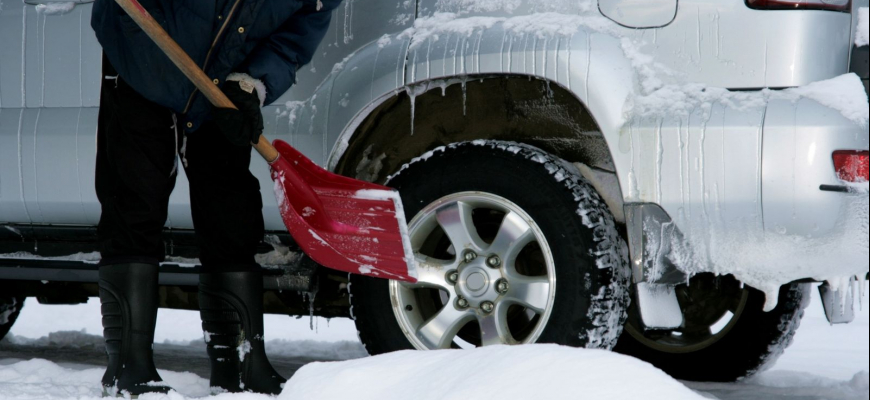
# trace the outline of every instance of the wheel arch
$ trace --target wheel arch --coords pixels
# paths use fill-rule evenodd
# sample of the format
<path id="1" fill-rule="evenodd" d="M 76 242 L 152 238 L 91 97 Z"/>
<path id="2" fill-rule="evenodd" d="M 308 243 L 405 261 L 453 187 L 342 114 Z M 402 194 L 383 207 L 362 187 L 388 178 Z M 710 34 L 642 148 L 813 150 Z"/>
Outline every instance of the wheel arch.
<path id="1" fill-rule="evenodd" d="M 408 162 L 432 149 L 453 143 L 477 140 L 493 140 L 512 141 L 532 145 L 572 163 L 581 163 L 600 170 L 615 173 L 615 164 L 607 140 L 598 123 L 586 106 L 573 92 L 555 82 L 530 76 L 495 74 L 424 81 L 398 90 L 373 103 L 368 112 L 361 113 L 356 122 L 349 125 L 340 142 L 347 145 L 338 145 L 329 165 L 338 173 L 380 183 Z"/>

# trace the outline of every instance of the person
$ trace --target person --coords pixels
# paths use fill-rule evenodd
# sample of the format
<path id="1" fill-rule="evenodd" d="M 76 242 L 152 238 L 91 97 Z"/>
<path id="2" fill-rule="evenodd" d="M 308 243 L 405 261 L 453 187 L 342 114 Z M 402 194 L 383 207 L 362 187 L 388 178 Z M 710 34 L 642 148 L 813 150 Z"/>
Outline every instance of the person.
<path id="1" fill-rule="evenodd" d="M 331 15 L 341 0 L 139 0 L 144 7 L 226 94 L 240 110 L 215 109 L 208 102 L 125 12 L 113 0 L 96 0 L 91 23 L 104 52 L 98 132 L 96 188 L 102 211 L 98 229 L 102 256 L 98 277 L 108 364 L 102 383 L 106 397 L 169 392 L 155 368 L 152 349 L 158 302 L 158 272 L 165 255 L 162 233 L 168 217 L 168 206 L 179 168 L 184 167 L 190 183 L 191 210 L 202 264 L 198 300 L 211 371 L 210 384 L 214 392 L 253 392 L 278 395 L 285 381 L 274 369 L 265 355 L 263 319 L 263 280 L 260 266 L 255 261 L 256 248 L 265 235 L 259 182 L 249 171 L 252 156 L 251 143 L 257 143 L 264 128 L 261 107 L 275 101 L 295 83 L 296 71 L 309 62 L 330 25 Z"/>

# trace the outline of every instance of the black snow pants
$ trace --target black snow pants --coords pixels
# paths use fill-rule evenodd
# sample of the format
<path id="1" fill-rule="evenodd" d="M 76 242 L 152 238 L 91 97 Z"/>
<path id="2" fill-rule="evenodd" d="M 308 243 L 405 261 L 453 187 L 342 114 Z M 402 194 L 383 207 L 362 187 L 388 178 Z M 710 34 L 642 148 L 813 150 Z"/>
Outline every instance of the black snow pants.
<path id="1" fill-rule="evenodd" d="M 170 196 L 175 186 L 178 169 L 184 167 L 190 184 L 191 211 L 204 272 L 240 272 L 257 270 L 255 256 L 257 247 L 264 237 L 264 226 L 259 182 L 249 170 L 252 152 L 251 147 L 233 146 L 212 122 L 205 123 L 196 132 L 184 132 L 183 127 L 174 125 L 176 118 L 172 111 L 145 99 L 128 86 L 105 58 L 97 137 L 96 190 L 103 209 L 98 230 L 101 245 L 102 265 L 129 263 L 157 264 L 165 259 L 166 251 L 162 235 L 167 219 Z"/>

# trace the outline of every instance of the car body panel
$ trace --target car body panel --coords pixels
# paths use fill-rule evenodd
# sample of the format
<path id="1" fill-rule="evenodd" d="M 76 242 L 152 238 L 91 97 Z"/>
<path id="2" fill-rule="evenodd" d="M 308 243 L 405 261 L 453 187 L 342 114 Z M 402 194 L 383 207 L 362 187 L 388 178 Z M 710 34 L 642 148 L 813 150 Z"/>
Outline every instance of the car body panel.
<path id="1" fill-rule="evenodd" d="M 762 11 L 749 9 L 741 0 L 681 0 L 674 20 L 650 30 L 615 26 L 599 13 L 597 1 L 561 0 L 543 3 L 529 0 L 472 3 L 465 0 L 347 0 L 334 13 L 333 22 L 313 62 L 298 71 L 297 84 L 264 111 L 266 136 L 287 141 L 320 165 L 334 167 L 344 154 L 360 123 L 381 103 L 398 95 L 411 95 L 494 76 L 513 76 L 539 80 L 567 89 L 592 113 L 607 143 L 626 203 L 658 203 L 684 232 L 702 234 L 712 226 L 774 233 L 783 230 L 809 236 L 832 232 L 843 217 L 838 195 L 818 192 L 818 185 L 836 183 L 831 165 L 824 165 L 834 148 L 867 149 L 867 129 L 842 118 L 838 112 L 807 100 L 738 109 L 717 103 L 708 108 L 656 118 L 626 115 L 626 101 L 641 90 L 633 60 L 620 36 L 642 43 L 638 50 L 655 56 L 657 62 L 675 72 L 664 83 L 696 82 L 710 86 L 737 89 L 799 86 L 848 72 L 853 22 L 850 14 L 824 11 Z M 0 19 L 0 57 L 0 222 L 94 226 L 99 218 L 99 204 L 92 190 L 99 83 L 99 47 L 87 25 L 91 5 L 82 3 L 66 15 L 38 15 L 31 4 L 2 9 Z M 187 181 L 182 169 L 170 206 L 167 228 L 192 229 Z M 267 230 L 282 231 L 267 166 L 255 158 L 252 169 L 262 185 Z M 412 30 L 415 18 L 438 22 L 456 17 L 480 17 L 464 29 L 440 30 L 442 26 L 424 24 Z M 529 19 L 532 12 L 558 13 L 559 23 L 542 30 Z M 75 60 L 72 65 L 52 60 Z"/>
<path id="2" fill-rule="evenodd" d="M 844 195 L 820 190 L 821 185 L 842 185 L 834 169 L 832 155 L 836 150 L 868 150 L 868 132 L 856 128 L 855 124 L 835 111 L 805 98 L 795 103 L 788 101 L 775 101 L 768 105 L 764 130 L 763 173 L 765 230 L 771 233 L 788 234 L 812 238 L 822 238 L 839 231 L 843 221 L 842 216 L 848 203 L 843 202 Z"/>
<path id="3" fill-rule="evenodd" d="M 675 19 L 678 9 L 678 0 L 598 0 L 599 9 L 604 16 L 623 26 L 633 28 L 653 28 L 662 27 L 669 24 Z"/>

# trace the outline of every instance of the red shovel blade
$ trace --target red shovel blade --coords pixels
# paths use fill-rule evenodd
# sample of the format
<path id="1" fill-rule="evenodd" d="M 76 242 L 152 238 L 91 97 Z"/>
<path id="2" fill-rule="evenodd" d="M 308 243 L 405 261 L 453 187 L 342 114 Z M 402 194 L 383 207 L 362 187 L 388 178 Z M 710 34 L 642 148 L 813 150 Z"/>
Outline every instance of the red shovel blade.
<path id="1" fill-rule="evenodd" d="M 277 140 L 273 143 L 281 156 L 271 166 L 280 213 L 290 233 L 309 257 L 325 267 L 346 272 L 402 281 L 417 282 L 416 264 L 408 235 L 408 229 L 399 193 L 390 188 L 333 174 L 321 168 L 285 142 Z"/>

